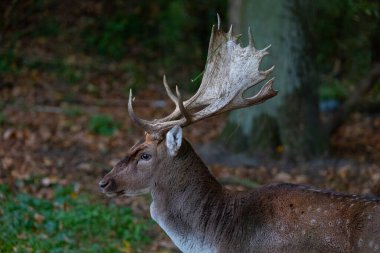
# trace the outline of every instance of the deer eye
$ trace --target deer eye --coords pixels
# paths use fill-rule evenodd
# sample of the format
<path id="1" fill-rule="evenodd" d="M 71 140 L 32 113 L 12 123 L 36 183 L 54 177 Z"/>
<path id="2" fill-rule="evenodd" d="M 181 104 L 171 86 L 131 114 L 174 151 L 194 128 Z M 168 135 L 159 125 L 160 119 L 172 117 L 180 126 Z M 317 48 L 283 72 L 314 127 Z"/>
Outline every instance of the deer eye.
<path id="1" fill-rule="evenodd" d="M 141 154 L 140 159 L 143 160 L 147 161 L 148 160 L 151 158 L 151 155 L 146 153 L 142 153 L 144 154 Z"/>

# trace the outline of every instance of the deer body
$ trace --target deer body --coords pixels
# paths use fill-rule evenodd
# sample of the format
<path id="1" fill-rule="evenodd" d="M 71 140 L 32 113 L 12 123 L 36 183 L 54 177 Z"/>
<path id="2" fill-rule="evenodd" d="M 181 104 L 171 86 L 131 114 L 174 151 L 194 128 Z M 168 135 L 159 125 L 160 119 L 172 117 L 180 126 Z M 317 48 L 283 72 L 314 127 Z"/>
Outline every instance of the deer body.
<path id="1" fill-rule="evenodd" d="M 150 192 L 153 200 L 150 209 L 152 217 L 184 253 L 249 253 L 259 252 L 282 253 L 321 252 L 332 253 L 361 252 L 365 253 L 380 252 L 380 198 L 369 198 L 320 190 L 305 186 L 288 184 L 269 185 L 242 192 L 235 192 L 223 188 L 212 175 L 187 141 L 183 139 L 181 128 L 208 117 L 224 112 L 261 103 L 277 94 L 272 87 L 273 79 L 267 81 L 256 95 L 247 98 L 242 96 L 246 90 L 266 79 L 274 68 L 264 71 L 259 70 L 259 65 L 263 56 L 267 55 L 267 49 L 259 50 L 254 48 L 251 36 L 248 46 L 243 48 L 237 43 L 238 37 L 232 35 L 232 29 L 227 33 L 220 31 L 218 23 L 218 29 L 212 31 L 207 62 L 200 88 L 194 96 L 184 102 L 177 87 L 176 95 L 171 91 L 164 76 L 164 85 L 169 96 L 176 106 L 171 114 L 161 119 L 149 121 L 138 118 L 133 111 L 131 92 L 129 98 L 128 111 L 134 123 L 145 130 L 146 138 L 131 148 L 124 159 L 119 162 L 99 183 L 101 189 L 107 196 L 135 196 Z"/>
<path id="2" fill-rule="evenodd" d="M 103 190 L 110 195 L 125 195 L 132 196 L 142 193 L 141 189 L 149 188 L 152 196 L 151 216 L 168 235 L 180 250 L 186 253 L 195 252 L 199 253 L 264 252 L 343 252 L 380 252 L 380 199 L 373 199 L 315 189 L 307 186 L 288 184 L 269 185 L 242 192 L 236 192 L 225 189 L 212 175 L 187 141 L 184 139 L 173 156 L 168 155 L 170 149 L 163 143 L 144 143 L 142 149 L 132 149 L 127 158 L 118 163 L 115 167 L 103 180 L 108 182 Z M 147 172 L 146 167 L 139 167 L 139 154 L 150 151 L 153 155 L 152 162 L 155 166 L 147 175 L 143 175 L 145 182 L 138 180 L 138 173 Z M 133 188 L 138 187 L 127 193 L 123 188 Z"/>
<path id="3" fill-rule="evenodd" d="M 320 252 L 380 252 L 380 209 L 379 200 L 370 199 L 320 190 L 305 186 L 286 184 L 271 185 L 257 188 L 247 192 L 231 192 L 222 187 L 210 173 L 207 168 L 186 141 L 185 148 L 178 153 L 176 162 L 177 166 L 165 166 L 157 170 L 157 176 L 153 182 L 151 212 L 152 217 L 170 237 L 179 249 L 184 252 Z M 171 176 L 165 177 L 159 176 L 163 174 Z M 172 183 L 179 181 L 183 184 Z"/>

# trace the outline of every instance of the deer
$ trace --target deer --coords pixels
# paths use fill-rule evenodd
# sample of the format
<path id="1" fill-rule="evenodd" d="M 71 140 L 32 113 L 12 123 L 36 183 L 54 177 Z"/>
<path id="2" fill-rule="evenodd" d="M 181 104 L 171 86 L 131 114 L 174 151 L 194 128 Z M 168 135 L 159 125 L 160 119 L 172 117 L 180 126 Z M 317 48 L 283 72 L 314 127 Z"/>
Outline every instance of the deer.
<path id="1" fill-rule="evenodd" d="M 232 34 L 232 25 L 227 33 L 220 28 L 220 18 L 216 29 L 213 25 L 210 39 L 206 64 L 199 90 L 190 99 L 184 100 L 177 86 L 175 93 L 171 90 L 164 75 L 163 82 L 167 94 L 176 107 L 168 116 L 150 121 L 138 117 L 134 112 L 132 90 L 129 94 L 128 109 L 129 116 L 137 127 L 145 131 L 145 137 L 127 151 L 126 156 L 112 168 L 99 183 L 100 190 L 109 197 L 124 196 L 136 196 L 150 193 L 152 201 L 150 207 L 150 215 L 183 253 L 230 253 L 269 252 L 273 253 L 292 252 L 367 252 L 380 252 L 380 198 L 354 195 L 315 188 L 311 186 L 283 183 L 260 186 L 246 191 L 234 191 L 221 185 L 194 150 L 189 141 L 183 137 L 182 128 L 207 118 L 236 109 L 257 105 L 275 96 L 278 92 L 273 89 L 273 78 L 268 78 L 274 67 L 264 70 L 258 69 L 263 57 L 268 54 L 268 47 L 260 50 L 255 48 L 250 29 L 248 29 L 249 44 L 243 48 L 239 42 L 239 36 Z M 250 97 L 243 96 L 246 90 L 264 81 L 265 82 L 256 94 Z"/>

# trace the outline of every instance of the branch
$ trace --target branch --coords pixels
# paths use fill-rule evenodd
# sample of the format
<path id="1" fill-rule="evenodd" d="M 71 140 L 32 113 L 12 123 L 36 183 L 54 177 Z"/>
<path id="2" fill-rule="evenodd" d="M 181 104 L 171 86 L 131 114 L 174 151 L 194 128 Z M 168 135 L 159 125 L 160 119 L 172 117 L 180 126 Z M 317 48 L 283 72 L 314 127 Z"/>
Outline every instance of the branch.
<path id="1" fill-rule="evenodd" d="M 361 101 L 364 96 L 373 88 L 375 84 L 380 78 L 380 62 L 377 62 L 366 77 L 361 80 L 358 85 L 358 88 L 341 107 L 332 120 L 327 124 L 327 130 L 330 136 L 334 134 L 343 123 L 350 114 L 353 111 L 357 108 Z"/>

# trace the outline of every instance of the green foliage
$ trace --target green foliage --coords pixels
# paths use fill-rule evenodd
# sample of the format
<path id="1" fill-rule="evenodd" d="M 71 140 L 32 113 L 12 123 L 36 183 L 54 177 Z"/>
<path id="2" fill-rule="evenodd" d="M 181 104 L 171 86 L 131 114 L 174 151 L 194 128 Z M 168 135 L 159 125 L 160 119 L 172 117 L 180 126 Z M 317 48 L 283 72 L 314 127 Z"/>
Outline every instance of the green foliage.
<path id="1" fill-rule="evenodd" d="M 59 64 L 57 70 L 57 74 L 63 79 L 70 84 L 76 83 L 82 80 L 83 79 L 83 75 L 81 71 L 77 68 L 76 67 L 69 64 Z"/>
<path id="2" fill-rule="evenodd" d="M 168 76 L 177 77 L 185 74 L 188 78 L 195 73 L 199 74 L 202 70 L 209 37 L 211 25 L 216 22 L 216 12 L 224 13 L 227 7 L 227 1 L 218 1 L 214 0 L 206 2 L 196 1 L 191 2 L 182 0 L 161 1 L 150 1 L 145 0 L 136 2 L 128 2 L 118 1 L 110 2 L 100 15 L 96 17 L 87 17 L 86 22 L 81 34 L 87 51 L 96 53 L 105 58 L 120 60 L 130 57 L 139 66 L 143 65 L 144 69 L 152 69 L 153 71 L 165 72 Z M 180 67 L 186 65 L 186 68 Z"/>
<path id="3" fill-rule="evenodd" d="M 172 1 L 166 4 L 166 8 L 163 10 L 158 18 L 159 26 L 159 30 L 156 43 L 158 45 L 151 45 L 154 47 L 161 45 L 160 47 L 165 56 L 163 63 L 166 67 L 176 61 L 181 61 L 182 56 L 188 59 L 188 57 L 196 56 L 200 58 L 201 54 L 199 48 L 199 43 L 190 32 L 185 31 L 192 31 L 192 26 L 195 22 L 194 17 L 191 17 L 183 1 Z M 189 44 L 188 40 L 193 41 L 193 44 Z"/>
<path id="4" fill-rule="evenodd" d="M 131 62 L 126 62 L 121 65 L 121 70 L 122 72 L 127 74 L 130 78 L 128 84 L 124 89 L 124 92 L 128 97 L 129 91 L 131 89 L 135 92 L 140 89 L 143 89 L 146 85 L 146 78 L 142 70 L 135 63 Z"/>
<path id="5" fill-rule="evenodd" d="M 33 36 L 49 37 L 58 35 L 61 29 L 59 22 L 53 17 L 48 17 L 43 20 L 43 22 L 40 22 L 34 32 Z"/>
<path id="6" fill-rule="evenodd" d="M 150 241 L 144 234 L 147 230 L 148 226 L 135 217 L 130 209 L 113 205 L 108 206 L 92 202 L 88 196 L 83 194 L 77 195 L 72 186 L 55 186 L 52 199 L 48 200 L 22 193 L 14 193 L 5 185 L 0 185 L 0 199 L 1 203 L 0 210 L 0 252 L 6 253 L 15 252 L 95 252 L 122 252 L 123 243 L 127 242 L 136 248 Z"/>
<path id="7" fill-rule="evenodd" d="M 42 61 L 38 60 L 30 61 L 25 61 L 24 64 L 27 68 L 32 69 L 42 70 L 46 72 L 50 72 L 56 74 L 59 78 L 63 80 L 69 84 L 72 84 L 77 83 L 83 80 L 84 76 L 83 70 L 72 64 L 67 63 L 61 59 L 56 59 L 52 61 Z"/>
<path id="8" fill-rule="evenodd" d="M 105 136 L 109 136 L 113 135 L 116 130 L 120 127 L 119 123 L 118 123 L 109 115 L 98 114 L 91 117 L 89 122 L 88 125 L 89 130 L 94 133 L 97 134 Z"/>
<path id="9" fill-rule="evenodd" d="M 23 4 L 0 4 L 5 11 L 4 15 L 4 22 L 0 22 L 0 27 L 2 40 L 0 50 L 0 73 L 14 71 L 25 67 L 52 72 L 68 84 L 79 83 L 88 76 L 81 65 L 87 59 L 96 64 L 90 64 L 96 71 L 103 70 L 115 72 L 123 71 L 123 64 L 134 62 L 134 67 L 128 69 L 135 71 L 127 84 L 138 87 L 165 74 L 169 77 L 170 83 L 177 83 L 177 79 L 189 81 L 181 83 L 182 88 L 192 88 L 195 83 L 190 83 L 190 79 L 203 71 L 211 25 L 216 23 L 216 13 L 220 13 L 226 22 L 227 0 L 193 1 L 176 0 L 140 1 L 100 1 L 92 3 L 72 2 L 54 0 L 48 1 L 36 1 L 28 1 Z M 34 54 L 30 58 L 26 52 L 34 51 L 30 48 L 39 48 L 42 54 Z M 69 64 L 63 60 L 67 53 L 73 57 Z M 61 12 L 66 9 L 75 9 L 75 12 Z M 76 66 L 77 59 L 83 60 Z M 131 75 L 129 70 L 127 77 Z"/>
<path id="10" fill-rule="evenodd" d="M 0 73 L 4 73 L 15 72 L 17 71 L 19 67 L 17 66 L 19 65 L 16 58 L 14 54 L 13 48 L 3 48 L 5 49 L 0 49 Z"/>
<path id="11" fill-rule="evenodd" d="M 374 62 L 380 62 L 380 52 L 378 48 L 380 41 L 380 34 L 377 29 L 380 25 L 380 1 L 363 0 L 355 1 L 350 0 L 332 1 L 327 0 L 315 1 L 309 1 L 295 0 L 294 10 L 297 16 L 308 41 L 307 55 L 308 53 L 314 61 L 318 73 L 322 76 L 322 86 L 320 90 L 322 99 L 326 96 L 340 99 L 345 96 L 344 90 L 355 89 L 357 82 L 367 75 Z"/>
<path id="12" fill-rule="evenodd" d="M 5 122 L 5 117 L 3 113 L 1 111 L 0 114 L 0 126 L 4 124 Z"/>
<path id="13" fill-rule="evenodd" d="M 167 7 L 162 12 L 159 18 L 161 22 L 159 25 L 161 32 L 158 39 L 164 43 L 166 43 L 174 45 L 178 41 L 183 39 L 185 35 L 182 30 L 187 26 L 193 21 L 186 9 L 184 1 L 172 1 L 167 3 Z"/>
<path id="14" fill-rule="evenodd" d="M 346 98 L 348 92 L 347 91 L 344 87 L 341 82 L 340 82 L 335 79 L 334 79 L 330 81 L 332 82 L 324 82 L 322 86 L 320 87 L 319 91 L 320 97 L 322 100 L 335 99 L 342 100 Z"/>
<path id="15" fill-rule="evenodd" d="M 98 30 L 87 29 L 83 32 L 83 36 L 88 47 L 93 48 L 100 54 L 118 59 L 122 58 L 124 56 L 128 49 L 126 41 L 128 35 L 130 31 L 128 30 L 130 22 L 129 20 L 129 16 L 119 12 L 114 15 L 105 17 L 102 18 L 99 23 L 93 25 L 98 26 Z"/>

